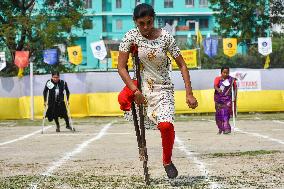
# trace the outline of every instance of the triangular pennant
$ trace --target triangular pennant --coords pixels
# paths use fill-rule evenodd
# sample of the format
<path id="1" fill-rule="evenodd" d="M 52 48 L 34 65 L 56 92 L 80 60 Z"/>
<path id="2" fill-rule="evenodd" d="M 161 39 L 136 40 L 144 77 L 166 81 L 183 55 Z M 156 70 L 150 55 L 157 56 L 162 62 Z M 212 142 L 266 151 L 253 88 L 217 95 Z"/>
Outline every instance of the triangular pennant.
<path id="1" fill-rule="evenodd" d="M 24 68 L 28 66 L 29 62 L 29 51 L 16 51 L 15 55 L 15 59 L 14 61 L 18 68 Z"/>
<path id="2" fill-rule="evenodd" d="M 224 38 L 223 41 L 223 46 L 224 54 L 230 57 L 231 57 L 235 55 L 237 51 L 237 39 L 235 38 Z"/>
<path id="3" fill-rule="evenodd" d="M 58 50 L 56 49 L 48 49 L 43 51 L 44 62 L 50 65 L 53 65 L 57 63 L 58 61 Z"/>
<path id="4" fill-rule="evenodd" d="M 94 42 L 90 44 L 91 46 L 91 47 L 94 57 L 100 60 L 103 60 L 107 55 L 107 53 L 105 45 L 103 40 L 99 40 L 101 41 Z"/>
<path id="5" fill-rule="evenodd" d="M 73 64 L 78 65 L 82 63 L 83 59 L 81 46 L 71 46 L 73 47 L 68 47 L 67 49 L 69 58 L 69 62 Z"/>
<path id="6" fill-rule="evenodd" d="M 258 49 L 259 53 L 265 56 L 266 56 L 271 53 L 272 53 L 272 46 L 271 37 L 268 37 L 264 38 L 258 38 Z"/>

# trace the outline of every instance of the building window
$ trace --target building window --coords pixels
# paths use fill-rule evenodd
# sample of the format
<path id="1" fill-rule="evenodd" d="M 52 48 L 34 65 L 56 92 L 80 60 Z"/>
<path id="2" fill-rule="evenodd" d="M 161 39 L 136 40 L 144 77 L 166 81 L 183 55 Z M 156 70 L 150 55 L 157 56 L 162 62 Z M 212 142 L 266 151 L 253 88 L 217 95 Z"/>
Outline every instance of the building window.
<path id="1" fill-rule="evenodd" d="M 118 19 L 117 21 L 116 19 L 116 29 L 118 30 L 122 30 L 122 20 Z"/>
<path id="2" fill-rule="evenodd" d="M 200 28 L 206 29 L 204 28 L 209 28 L 209 23 L 208 19 L 201 19 L 200 18 L 199 23 Z"/>
<path id="3" fill-rule="evenodd" d="M 190 31 L 195 31 L 195 22 L 197 21 L 193 20 L 187 20 L 186 22 L 186 26 L 188 26 Z"/>
<path id="4" fill-rule="evenodd" d="M 199 0 L 199 6 L 203 7 L 207 7 L 208 5 L 208 0 Z"/>
<path id="5" fill-rule="evenodd" d="M 164 0 L 164 8 L 173 8 L 173 0 Z"/>
<path id="6" fill-rule="evenodd" d="M 92 0 L 84 0 L 85 6 L 83 6 L 87 9 L 92 8 Z"/>
<path id="7" fill-rule="evenodd" d="M 194 0 L 185 0 L 185 3 L 186 7 L 194 7 Z"/>
<path id="8" fill-rule="evenodd" d="M 122 7 L 122 3 L 121 0 L 116 0 L 116 8 L 121 8 Z"/>

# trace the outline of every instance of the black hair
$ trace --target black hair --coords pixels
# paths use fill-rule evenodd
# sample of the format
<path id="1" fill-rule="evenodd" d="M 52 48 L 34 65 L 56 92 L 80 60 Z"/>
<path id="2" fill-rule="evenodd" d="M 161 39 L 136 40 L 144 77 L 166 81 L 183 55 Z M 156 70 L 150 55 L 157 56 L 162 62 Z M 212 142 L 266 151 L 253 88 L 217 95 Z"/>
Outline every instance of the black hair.
<path id="1" fill-rule="evenodd" d="M 229 71 L 229 67 L 227 66 L 223 66 L 221 69 L 221 74 L 225 68 L 226 69 Z"/>
<path id="2" fill-rule="evenodd" d="M 148 4 L 144 3 L 137 5 L 134 10 L 133 15 L 133 19 L 136 20 L 139 18 L 145 17 L 146 16 L 155 17 L 155 12 L 152 6 Z"/>
<path id="3" fill-rule="evenodd" d="M 52 71 L 51 75 L 54 76 L 55 75 L 59 76 L 60 75 L 58 71 Z"/>

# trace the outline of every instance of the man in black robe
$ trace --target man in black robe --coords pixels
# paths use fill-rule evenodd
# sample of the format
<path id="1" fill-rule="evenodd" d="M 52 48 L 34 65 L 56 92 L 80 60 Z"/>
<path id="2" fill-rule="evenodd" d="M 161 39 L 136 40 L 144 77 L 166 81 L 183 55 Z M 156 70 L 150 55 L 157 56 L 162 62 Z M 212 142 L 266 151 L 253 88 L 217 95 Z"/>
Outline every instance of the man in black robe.
<path id="1" fill-rule="evenodd" d="M 47 117 L 50 122 L 54 120 L 56 124 L 56 132 L 60 132 L 60 127 L 58 118 L 64 118 L 64 119 L 66 123 L 66 128 L 71 130 L 72 128 L 70 127 L 69 118 L 67 112 L 66 106 L 64 100 L 64 91 L 65 91 L 67 99 L 67 103 L 69 103 L 69 97 L 70 93 L 67 84 L 64 80 L 60 80 L 59 72 L 55 71 L 57 72 L 52 72 L 52 78 L 46 82 L 46 84 L 43 93 L 44 99 L 44 103 L 45 107 L 47 104 L 48 108 L 45 117 Z"/>

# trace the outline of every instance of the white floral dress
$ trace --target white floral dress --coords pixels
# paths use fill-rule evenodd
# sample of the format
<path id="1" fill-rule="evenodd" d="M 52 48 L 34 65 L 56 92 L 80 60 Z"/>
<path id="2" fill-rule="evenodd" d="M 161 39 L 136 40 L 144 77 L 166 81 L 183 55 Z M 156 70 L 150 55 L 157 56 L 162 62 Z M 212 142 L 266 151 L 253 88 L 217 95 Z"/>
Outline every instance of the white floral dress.
<path id="1" fill-rule="evenodd" d="M 167 55 L 168 51 L 174 59 L 180 55 L 180 50 L 176 44 L 175 39 L 165 29 L 161 29 L 161 33 L 159 37 L 153 40 L 151 40 L 144 38 L 137 27 L 127 32 L 122 40 L 119 47 L 119 51 L 129 52 L 132 44 L 138 45 L 138 54 L 140 61 L 142 65 L 141 73 L 142 81 L 142 92 L 147 102 L 145 106 L 146 110 L 145 125 L 151 126 L 159 124 L 161 122 L 168 122 L 173 123 L 175 110 L 174 107 L 174 87 L 170 77 L 170 68 L 171 62 Z"/>

